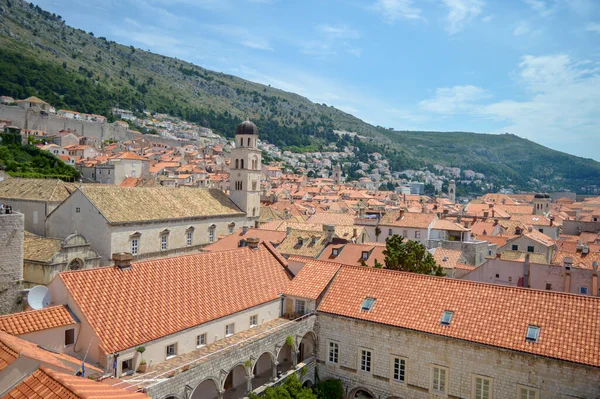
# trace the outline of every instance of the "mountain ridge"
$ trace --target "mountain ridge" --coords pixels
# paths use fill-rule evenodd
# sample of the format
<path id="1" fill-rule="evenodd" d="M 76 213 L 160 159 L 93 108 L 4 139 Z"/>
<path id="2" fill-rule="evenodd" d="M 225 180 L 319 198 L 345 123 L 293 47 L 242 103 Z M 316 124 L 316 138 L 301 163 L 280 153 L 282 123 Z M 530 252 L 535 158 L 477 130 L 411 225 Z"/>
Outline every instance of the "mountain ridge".
<path id="1" fill-rule="evenodd" d="M 264 139 L 284 149 L 321 149 L 338 139 L 333 130 L 352 132 L 367 138 L 368 148 L 382 153 L 398 168 L 423 168 L 437 164 L 471 169 L 486 174 L 497 187 L 511 185 L 518 189 L 568 189 L 585 192 L 596 189 L 600 178 L 600 163 L 553 150 L 514 135 L 458 132 L 421 132 L 395 131 L 371 125 L 350 114 L 327 105 L 314 103 L 305 97 L 231 75 L 212 71 L 181 60 L 122 45 L 69 26 L 58 16 L 22 0 L 0 0 L 0 61 L 31 65 L 26 71 L 10 71 L 0 79 L 0 95 L 14 93 L 22 98 L 32 94 L 45 94 L 45 100 L 62 107 L 78 107 L 81 111 L 108 114 L 113 105 L 139 112 L 146 110 L 170 114 L 211 128 L 221 134 L 231 137 L 237 123 L 247 116 L 255 120 Z M 50 75 L 60 75 L 60 80 L 48 82 L 53 76 L 40 76 L 36 63 L 51 71 Z M 74 86 L 64 93 L 61 86 Z"/>

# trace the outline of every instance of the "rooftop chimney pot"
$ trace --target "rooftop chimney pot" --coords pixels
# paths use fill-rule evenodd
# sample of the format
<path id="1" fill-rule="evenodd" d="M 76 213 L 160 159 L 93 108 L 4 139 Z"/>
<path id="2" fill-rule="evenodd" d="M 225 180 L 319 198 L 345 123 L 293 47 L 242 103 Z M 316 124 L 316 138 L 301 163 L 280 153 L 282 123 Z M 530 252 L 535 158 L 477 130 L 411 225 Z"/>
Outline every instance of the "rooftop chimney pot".
<path id="1" fill-rule="evenodd" d="M 133 255 L 131 253 L 119 252 L 120 253 L 115 253 L 112 255 L 112 259 L 116 267 L 117 267 L 122 270 L 128 270 L 132 267 L 131 263 L 133 259 Z"/>
<path id="2" fill-rule="evenodd" d="M 259 246 L 260 239 L 256 237 L 248 237 L 246 240 L 248 247 L 255 250 L 258 249 L 258 244 Z"/>

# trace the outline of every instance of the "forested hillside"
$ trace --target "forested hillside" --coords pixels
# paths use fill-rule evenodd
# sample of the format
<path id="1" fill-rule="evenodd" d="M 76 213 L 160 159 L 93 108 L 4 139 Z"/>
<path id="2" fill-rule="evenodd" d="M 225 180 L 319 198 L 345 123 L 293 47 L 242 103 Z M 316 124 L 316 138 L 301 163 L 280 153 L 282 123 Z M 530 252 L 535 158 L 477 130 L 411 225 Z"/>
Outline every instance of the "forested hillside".
<path id="1" fill-rule="evenodd" d="M 257 124 L 262 138 L 285 149 L 296 151 L 317 150 L 340 139 L 332 130 L 355 132 L 366 138 L 359 143 L 358 159 L 367 151 L 381 152 L 389 160 L 394 170 L 423 167 L 438 164 L 476 170 L 485 174 L 498 185 L 514 183 L 517 188 L 531 190 L 547 184 L 552 189 L 567 188 L 583 192 L 600 181 L 600 163 L 551 150 L 513 135 L 492 135 L 465 133 L 417 132 L 397 132 L 370 125 L 351 115 L 324 104 L 316 104 L 301 96 L 225 74 L 211 71 L 183 61 L 120 44 L 68 26 L 60 17 L 22 0 L 0 0 L 0 95 L 9 95 L 19 98 L 36 95 L 57 106 L 108 115 L 111 107 L 118 106 L 140 113 L 145 110 L 170 114 L 211 128 L 218 133 L 231 137 L 237 124 L 248 114 Z"/>

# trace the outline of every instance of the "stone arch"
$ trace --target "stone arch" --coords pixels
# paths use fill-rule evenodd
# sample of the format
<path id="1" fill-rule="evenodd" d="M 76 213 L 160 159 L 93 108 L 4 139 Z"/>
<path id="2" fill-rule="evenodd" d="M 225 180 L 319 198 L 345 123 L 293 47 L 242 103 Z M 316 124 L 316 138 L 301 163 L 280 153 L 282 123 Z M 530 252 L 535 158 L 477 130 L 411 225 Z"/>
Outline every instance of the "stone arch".
<path id="1" fill-rule="evenodd" d="M 76 259 L 71 260 L 68 265 L 68 270 L 79 270 L 84 268 L 85 264 L 85 262 L 79 258 L 74 258 Z"/>
<path id="2" fill-rule="evenodd" d="M 233 396 L 236 396 L 240 398 L 246 396 L 248 385 L 248 371 L 246 366 L 242 363 L 238 363 L 232 367 L 227 374 L 223 379 L 221 383 L 221 389 L 223 393 L 231 392 Z"/>
<path id="3" fill-rule="evenodd" d="M 309 379 L 308 378 L 305 382 L 304 380 L 303 387 L 308 388 L 312 388 L 313 384 L 313 382 Z"/>
<path id="4" fill-rule="evenodd" d="M 257 358 L 252 367 L 252 388 L 253 390 L 260 386 L 265 384 L 277 375 L 274 371 L 275 365 L 275 359 L 274 355 L 270 351 L 264 352 Z"/>
<path id="5" fill-rule="evenodd" d="M 208 377 L 199 383 L 190 395 L 190 399 L 213 399 L 218 398 L 220 382 L 219 384 L 218 379 L 212 377 Z"/>
<path id="6" fill-rule="evenodd" d="M 296 350 L 298 358 L 298 362 L 302 362 L 308 358 L 314 355 L 317 345 L 317 337 L 314 332 L 309 330 L 304 335 L 297 343 L 296 342 L 297 346 Z"/>
<path id="7" fill-rule="evenodd" d="M 247 141 L 249 143 L 246 145 L 251 146 L 251 138 L 249 137 Z"/>
<path id="8" fill-rule="evenodd" d="M 359 386 L 350 391 L 350 392 L 346 397 L 347 399 L 362 399 L 367 398 L 370 396 L 371 399 L 375 399 L 377 398 L 373 393 L 372 391 L 366 388 L 362 387 Z M 362 392 L 366 394 L 367 395 L 362 395 L 361 394 L 359 398 L 356 397 L 357 394 Z"/>
<path id="9" fill-rule="evenodd" d="M 296 356 L 295 343 L 291 344 L 285 343 L 277 350 L 277 373 L 284 373 L 294 368 L 296 364 Z"/>

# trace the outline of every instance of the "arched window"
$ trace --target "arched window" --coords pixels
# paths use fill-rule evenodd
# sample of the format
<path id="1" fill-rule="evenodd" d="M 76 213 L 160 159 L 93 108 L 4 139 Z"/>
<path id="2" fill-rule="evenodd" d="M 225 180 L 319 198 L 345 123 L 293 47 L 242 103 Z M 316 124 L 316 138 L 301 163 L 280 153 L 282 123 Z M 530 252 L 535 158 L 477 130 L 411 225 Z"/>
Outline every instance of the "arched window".
<path id="1" fill-rule="evenodd" d="M 241 159 L 241 164 L 240 162 L 241 168 L 242 169 L 244 169 L 244 161 L 245 160 Z"/>
<path id="2" fill-rule="evenodd" d="M 235 161 L 235 168 L 238 169 L 239 167 L 239 161 L 237 158 Z"/>
<path id="3" fill-rule="evenodd" d="M 243 146 L 243 138 L 240 138 L 240 147 Z"/>
<path id="4" fill-rule="evenodd" d="M 252 214 L 253 212 L 253 216 L 256 216 L 256 207 L 254 207 L 253 210 Z"/>
<path id="5" fill-rule="evenodd" d="M 247 142 L 248 140 L 248 144 L 246 145 L 250 146 L 251 144 L 251 138 L 248 138 Z"/>

